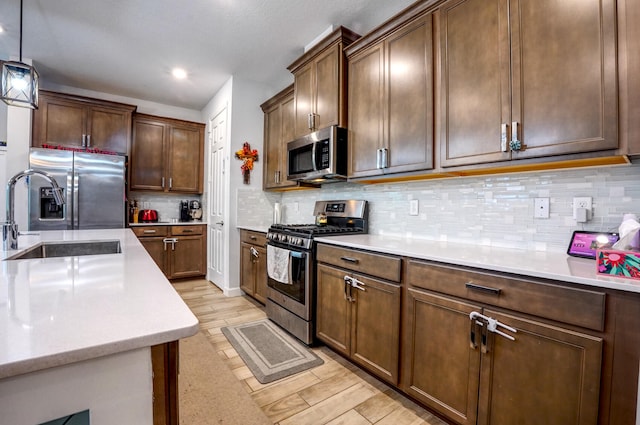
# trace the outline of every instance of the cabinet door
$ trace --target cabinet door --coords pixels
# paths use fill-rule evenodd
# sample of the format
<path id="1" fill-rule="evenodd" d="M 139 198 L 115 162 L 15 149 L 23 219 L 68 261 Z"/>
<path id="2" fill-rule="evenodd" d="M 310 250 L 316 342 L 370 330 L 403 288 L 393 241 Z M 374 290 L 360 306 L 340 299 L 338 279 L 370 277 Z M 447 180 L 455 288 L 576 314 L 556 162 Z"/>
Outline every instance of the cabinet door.
<path id="1" fill-rule="evenodd" d="M 513 121 L 519 122 L 524 150 L 512 152 L 515 159 L 559 154 L 577 153 L 618 148 L 617 122 L 618 118 L 615 19 L 615 0 L 587 0 L 574 3 L 551 0 L 512 0 L 511 17 L 512 64 L 513 74 Z"/>
<path id="2" fill-rule="evenodd" d="M 621 136 L 625 138 L 628 144 L 628 154 L 640 155 L 640 122 L 637 118 L 640 114 L 640 79 L 636 77 L 640 74 L 640 2 L 633 0 L 618 1 L 618 7 L 620 56 L 620 70 L 621 78 L 620 93 L 621 113 L 622 121 Z"/>
<path id="3" fill-rule="evenodd" d="M 501 151 L 501 125 L 511 122 L 509 37 L 508 18 L 508 0 L 451 0 L 440 8 L 441 20 L 441 121 L 440 125 L 441 139 L 441 166 L 450 166 L 510 160 L 510 153 Z"/>
<path id="4" fill-rule="evenodd" d="M 470 344 L 470 324 L 469 314 L 473 311 L 481 312 L 481 306 L 460 301 L 425 291 L 407 288 L 404 321 L 402 388 L 406 393 L 460 425 L 475 425 L 477 416 L 479 379 L 481 353 L 479 348 L 472 348 Z"/>
<path id="5" fill-rule="evenodd" d="M 484 314 L 517 329 L 513 341 L 491 333 L 488 352 L 483 355 L 481 375 L 479 415 L 479 424 L 506 425 L 510 424 L 587 425 L 598 424 L 598 413 L 601 363 L 603 339 L 486 309 Z"/>
<path id="6" fill-rule="evenodd" d="M 282 135 L 282 109 L 278 103 L 264 113 L 264 131 L 265 137 L 264 156 L 265 158 L 263 188 L 268 189 L 279 188 L 279 181 L 282 177 L 282 171 L 281 167 L 282 163 L 283 140 Z"/>
<path id="7" fill-rule="evenodd" d="M 314 127 L 315 130 L 327 127 L 333 125 L 337 125 L 341 124 L 340 118 L 342 113 L 341 109 L 342 87 L 341 81 L 342 51 L 342 44 L 337 44 L 318 57 L 315 61 L 315 93 L 314 110 L 315 114 Z"/>
<path id="8" fill-rule="evenodd" d="M 315 82 L 314 65 L 312 61 L 309 64 L 297 71 L 294 76 L 295 118 L 294 122 L 295 134 L 295 138 L 303 136 L 312 131 L 309 124 L 309 114 L 314 111 L 313 107 L 314 99 Z"/>
<path id="9" fill-rule="evenodd" d="M 240 262 L 240 288 L 247 294 L 254 297 L 255 291 L 255 259 L 251 252 L 252 245 L 245 243 L 241 243 Z"/>
<path id="10" fill-rule="evenodd" d="M 152 238 L 147 237 L 139 239 L 141 243 L 158 266 L 166 275 L 168 274 L 166 253 L 167 248 L 162 240 L 165 238 Z"/>
<path id="11" fill-rule="evenodd" d="M 88 148 L 93 148 L 111 151 L 119 153 L 127 153 L 129 150 L 129 142 L 131 135 L 131 112 L 118 110 L 109 108 L 91 107 L 87 127 L 88 136 L 86 144 Z"/>
<path id="12" fill-rule="evenodd" d="M 348 77 L 349 81 L 348 88 L 349 122 L 348 126 L 349 160 L 349 169 L 348 173 L 350 177 L 361 177 L 381 174 L 383 172 L 377 166 L 377 152 L 384 144 L 383 133 L 384 107 L 383 103 L 384 85 L 384 61 L 383 44 L 381 43 L 367 49 L 355 56 L 349 58 Z"/>
<path id="13" fill-rule="evenodd" d="M 255 260 L 254 266 L 255 284 L 255 298 L 261 303 L 265 304 L 267 299 L 267 261 L 266 248 L 258 246 L 255 246 L 256 251 L 258 252 L 258 256 Z"/>
<path id="14" fill-rule="evenodd" d="M 377 279 L 357 275 L 353 276 L 362 284 L 363 290 L 351 288 L 351 293 L 354 300 L 351 304 L 352 312 L 351 337 L 351 358 L 356 362 L 392 385 L 398 385 L 399 357 L 400 312 L 401 308 L 401 289 L 399 285 L 391 284 Z"/>
<path id="15" fill-rule="evenodd" d="M 166 126 L 160 122 L 141 120 L 135 120 L 132 148 L 131 167 L 130 173 L 131 177 L 131 190 L 148 190 L 163 191 L 166 184 L 166 179 L 164 173 L 164 154 L 165 150 L 164 145 Z"/>
<path id="16" fill-rule="evenodd" d="M 351 316 L 351 307 L 345 296 L 346 292 L 344 277 L 347 274 L 342 270 L 320 264 L 317 266 L 317 285 L 316 336 L 330 347 L 346 356 L 350 356 L 351 346 L 351 334 L 350 330 Z"/>
<path id="17" fill-rule="evenodd" d="M 205 252 L 204 236 L 194 236 L 192 237 L 179 237 L 174 245 L 170 247 L 169 258 L 169 278 L 175 278 L 188 277 L 204 275 L 206 270 L 203 252 Z"/>
<path id="18" fill-rule="evenodd" d="M 433 56 L 432 15 L 428 14 L 418 21 L 392 35 L 386 42 L 387 68 L 388 73 L 386 94 L 388 109 L 385 132 L 388 148 L 388 167 L 385 172 L 403 172 L 433 169 L 433 126 L 434 122 L 433 105 Z"/>
<path id="19" fill-rule="evenodd" d="M 168 186 L 168 191 L 187 193 L 202 193 L 203 177 L 203 153 L 204 137 L 202 129 L 193 127 L 172 125 L 169 131 L 169 144 L 167 156 L 168 172 L 169 179 Z"/>
<path id="20" fill-rule="evenodd" d="M 83 140 L 86 133 L 85 127 L 85 123 L 87 119 L 87 110 L 84 104 L 76 102 L 55 96 L 41 95 L 39 103 L 39 109 L 34 111 L 33 122 L 33 140 L 32 145 L 35 147 L 40 147 L 46 144 L 79 147 L 83 147 Z"/>

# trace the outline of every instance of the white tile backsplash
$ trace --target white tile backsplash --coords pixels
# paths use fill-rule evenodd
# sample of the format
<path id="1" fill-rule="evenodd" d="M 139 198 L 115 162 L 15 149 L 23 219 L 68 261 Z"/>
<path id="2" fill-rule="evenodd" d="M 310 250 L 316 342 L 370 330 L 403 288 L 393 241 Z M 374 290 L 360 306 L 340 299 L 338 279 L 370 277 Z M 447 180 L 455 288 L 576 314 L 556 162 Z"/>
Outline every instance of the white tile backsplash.
<path id="1" fill-rule="evenodd" d="M 373 234 L 388 234 L 433 240 L 444 240 L 512 248 L 521 247 L 534 250 L 565 251 L 572 231 L 578 229 L 616 231 L 625 212 L 633 212 L 640 215 L 640 165 L 606 167 L 458 178 L 372 185 L 361 185 L 354 183 L 337 183 L 325 185 L 321 189 L 278 193 L 245 193 L 237 209 L 238 224 L 267 226 L 271 224 L 273 202 L 281 202 L 284 210 L 283 223 L 310 223 L 314 221 L 313 207 L 316 200 L 342 199 L 366 199 L 369 203 L 369 231 Z M 574 196 L 591 196 L 593 200 L 593 219 L 584 224 L 576 223 L 572 216 L 572 200 Z M 546 219 L 533 219 L 533 204 L 536 197 L 550 197 L 550 217 Z M 409 199 L 419 199 L 419 216 L 409 216 Z"/>
<path id="2" fill-rule="evenodd" d="M 129 195 L 129 201 L 136 200 L 140 209 L 154 209 L 158 211 L 158 221 L 171 221 L 171 219 L 180 219 L 180 200 L 201 200 L 200 195 L 170 194 L 160 194 L 141 192 L 136 192 L 132 191 Z M 148 202 L 148 208 L 145 207 L 145 206 Z"/>

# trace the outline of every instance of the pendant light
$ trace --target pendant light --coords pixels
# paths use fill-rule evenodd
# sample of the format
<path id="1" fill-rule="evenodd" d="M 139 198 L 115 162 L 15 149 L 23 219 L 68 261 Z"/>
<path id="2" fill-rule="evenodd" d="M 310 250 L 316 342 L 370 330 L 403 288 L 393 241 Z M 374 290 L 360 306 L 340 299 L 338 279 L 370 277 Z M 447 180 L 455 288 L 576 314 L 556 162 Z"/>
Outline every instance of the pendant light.
<path id="1" fill-rule="evenodd" d="M 20 0 L 20 42 L 19 61 L 0 61 L 2 71 L 0 85 L 0 98 L 9 105 L 37 109 L 38 104 L 39 75 L 33 66 L 26 64 L 22 62 L 22 33 L 23 11 L 23 0 Z"/>

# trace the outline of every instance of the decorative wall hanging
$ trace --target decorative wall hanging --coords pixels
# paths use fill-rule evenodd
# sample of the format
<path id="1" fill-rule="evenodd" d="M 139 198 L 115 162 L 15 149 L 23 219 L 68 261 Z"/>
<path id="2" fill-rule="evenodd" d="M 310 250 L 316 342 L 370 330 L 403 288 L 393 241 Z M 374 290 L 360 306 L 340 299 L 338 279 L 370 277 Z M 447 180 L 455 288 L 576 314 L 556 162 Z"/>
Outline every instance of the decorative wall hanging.
<path id="1" fill-rule="evenodd" d="M 258 152 L 256 148 L 252 150 L 249 143 L 245 142 L 242 148 L 235 153 L 235 157 L 243 161 L 243 163 L 240 168 L 241 168 L 243 175 L 243 184 L 250 184 L 250 173 L 253 168 L 254 161 L 258 161 Z"/>

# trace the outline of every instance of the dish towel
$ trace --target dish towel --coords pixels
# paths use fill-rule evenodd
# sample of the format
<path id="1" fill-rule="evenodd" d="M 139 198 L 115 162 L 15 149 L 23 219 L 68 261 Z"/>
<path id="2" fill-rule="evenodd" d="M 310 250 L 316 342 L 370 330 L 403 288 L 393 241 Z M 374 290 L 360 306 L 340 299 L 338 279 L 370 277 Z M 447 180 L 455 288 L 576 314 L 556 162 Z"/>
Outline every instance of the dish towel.
<path id="1" fill-rule="evenodd" d="M 276 247 L 271 245 L 267 245 L 267 268 L 268 276 L 272 279 L 283 284 L 291 284 L 289 277 L 289 250 Z"/>

